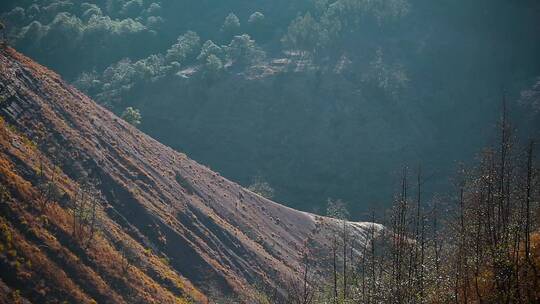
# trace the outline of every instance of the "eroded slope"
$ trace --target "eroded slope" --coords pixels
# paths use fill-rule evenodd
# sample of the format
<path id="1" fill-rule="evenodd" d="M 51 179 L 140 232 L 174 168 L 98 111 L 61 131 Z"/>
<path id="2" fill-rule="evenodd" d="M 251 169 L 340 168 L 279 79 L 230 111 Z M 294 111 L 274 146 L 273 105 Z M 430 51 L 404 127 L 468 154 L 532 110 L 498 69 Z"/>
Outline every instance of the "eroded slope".
<path id="1" fill-rule="evenodd" d="M 297 211 L 272 202 L 248 191 L 140 132 L 62 81 L 59 76 L 9 48 L 0 51 L 0 107 L 2 140 L 0 145 L 1 179 L 5 197 L 2 201 L 1 225 L 10 239 L 2 252 L 2 269 L 11 274 L 0 276 L 7 287 L 17 289 L 28 281 L 37 286 L 23 288 L 28 299 L 39 299 L 41 285 L 59 299 L 67 297 L 81 303 L 92 301 L 117 303 L 130 302 L 134 299 L 148 302 L 171 303 L 189 296 L 202 303 L 207 300 L 201 293 L 209 294 L 216 291 L 246 296 L 251 285 L 255 283 L 276 288 L 283 282 L 295 278 L 300 265 L 302 251 L 308 241 L 312 252 L 322 258 L 318 270 L 323 271 L 332 236 L 341 226 L 338 221 Z M 95 198 L 90 218 L 77 230 L 81 194 L 89 193 Z M 8 249 L 15 248 L 25 253 L 22 262 L 30 260 L 44 261 L 38 270 L 15 264 L 18 258 L 9 256 Z M 353 226 L 360 242 L 366 231 L 365 225 L 358 223 Z M 51 184 L 57 185 L 58 195 L 49 197 L 47 190 Z M 44 281 L 48 273 L 54 273 L 50 280 Z M 31 277 L 22 275 L 27 270 Z"/>

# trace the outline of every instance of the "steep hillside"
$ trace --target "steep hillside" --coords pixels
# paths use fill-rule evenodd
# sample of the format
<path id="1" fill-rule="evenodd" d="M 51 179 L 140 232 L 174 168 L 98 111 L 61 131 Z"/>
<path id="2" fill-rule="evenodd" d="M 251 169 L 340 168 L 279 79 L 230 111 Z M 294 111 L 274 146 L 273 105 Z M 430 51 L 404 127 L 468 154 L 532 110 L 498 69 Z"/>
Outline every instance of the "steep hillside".
<path id="1" fill-rule="evenodd" d="M 36 303 L 69 301 L 75 303 L 181 303 L 189 299 L 204 303 L 215 291 L 247 298 L 254 283 L 283 292 L 278 286 L 298 275 L 303 250 L 308 242 L 311 252 L 322 261 L 316 267 L 322 274 L 332 237 L 341 227 L 340 222 L 287 208 L 258 196 L 147 136 L 98 105 L 62 80 L 59 76 L 9 48 L 0 50 L 0 176 L 1 183 L 0 224 L 0 289 L 5 290 L 0 299 L 9 303 L 16 297 Z M 360 244 L 369 225 L 362 223 L 353 223 L 355 238 Z"/>

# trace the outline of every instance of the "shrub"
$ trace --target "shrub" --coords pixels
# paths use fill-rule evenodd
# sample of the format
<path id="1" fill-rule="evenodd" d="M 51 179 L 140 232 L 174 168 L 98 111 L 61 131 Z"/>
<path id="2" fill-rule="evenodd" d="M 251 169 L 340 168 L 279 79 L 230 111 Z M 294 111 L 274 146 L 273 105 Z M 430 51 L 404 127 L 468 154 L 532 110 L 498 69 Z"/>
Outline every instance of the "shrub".
<path id="1" fill-rule="evenodd" d="M 134 126 L 138 126 L 141 122 L 142 117 L 139 110 L 132 107 L 127 107 L 122 114 L 122 119 L 123 119 L 130 124 Z"/>

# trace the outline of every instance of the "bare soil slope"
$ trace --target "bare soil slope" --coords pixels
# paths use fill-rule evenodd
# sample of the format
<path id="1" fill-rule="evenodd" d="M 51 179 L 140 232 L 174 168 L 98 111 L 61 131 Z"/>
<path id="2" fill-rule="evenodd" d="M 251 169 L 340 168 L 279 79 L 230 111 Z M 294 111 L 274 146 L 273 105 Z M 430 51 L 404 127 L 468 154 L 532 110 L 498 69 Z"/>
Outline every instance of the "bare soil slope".
<path id="1" fill-rule="evenodd" d="M 0 301 L 18 297 L 25 301 L 42 303 L 46 300 L 88 303 L 95 301 L 102 303 L 181 303 L 189 298 L 204 303 L 215 290 L 246 297 L 254 283 L 277 289 L 283 282 L 295 278 L 301 262 L 301 253 L 309 240 L 311 250 L 324 262 L 316 267 L 322 273 L 325 269 L 324 257 L 328 255 L 331 237 L 342 225 L 337 221 L 294 210 L 260 197 L 144 134 L 100 106 L 65 82 L 56 74 L 9 48 L 0 50 L 0 229 L 0 289 L 8 290 Z M 366 232 L 367 224 L 354 223 L 356 237 L 360 245 Z M 91 197 L 83 208 L 84 194 Z"/>

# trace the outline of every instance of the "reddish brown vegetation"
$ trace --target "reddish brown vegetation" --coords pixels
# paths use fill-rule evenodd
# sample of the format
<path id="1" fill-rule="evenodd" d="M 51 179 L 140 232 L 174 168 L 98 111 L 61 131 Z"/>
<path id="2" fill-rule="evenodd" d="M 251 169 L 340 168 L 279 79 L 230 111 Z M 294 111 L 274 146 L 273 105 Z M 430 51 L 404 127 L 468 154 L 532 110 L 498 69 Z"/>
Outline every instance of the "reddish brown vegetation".
<path id="1" fill-rule="evenodd" d="M 329 247 L 328 236 L 341 226 L 336 221 L 293 210 L 267 200 L 248 191 L 143 134 L 62 81 L 59 76 L 11 49 L 0 50 L 0 114 L 3 118 L 0 127 L 0 176 L 3 198 L 0 204 L 0 220 L 11 240 L 2 239 L 3 249 L 0 253 L 0 282 L 14 293 L 19 289 L 22 297 L 40 303 L 42 299 L 65 300 L 80 303 L 100 302 L 113 303 L 181 303 L 190 297 L 197 302 L 207 302 L 203 293 L 209 294 L 214 288 L 223 292 L 250 297 L 250 285 L 256 283 L 274 289 L 286 278 L 298 276 L 302 263 L 301 249 L 306 239 L 310 239 L 317 250 L 314 254 L 323 261 Z M 17 250 L 17 258 L 9 257 L 9 250 Z M 365 233 L 359 226 L 350 233 Z M 29 261 L 32 266 L 16 266 L 21 263 Z M 325 269 L 318 265 L 314 271 Z"/>

